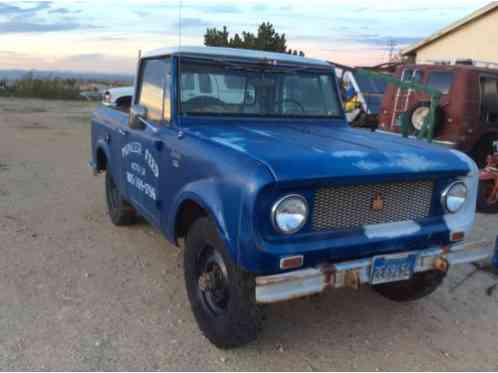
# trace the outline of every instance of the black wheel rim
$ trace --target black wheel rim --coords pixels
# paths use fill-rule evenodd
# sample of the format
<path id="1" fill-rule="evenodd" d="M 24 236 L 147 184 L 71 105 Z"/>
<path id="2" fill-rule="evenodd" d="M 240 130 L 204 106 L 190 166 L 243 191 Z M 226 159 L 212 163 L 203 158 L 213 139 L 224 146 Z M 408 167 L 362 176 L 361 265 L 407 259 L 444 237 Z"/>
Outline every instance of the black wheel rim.
<path id="1" fill-rule="evenodd" d="M 230 297 L 228 279 L 227 269 L 221 254 L 213 248 L 206 247 L 203 251 L 199 259 L 198 266 L 197 286 L 199 295 L 203 309 L 213 317 L 219 317 L 226 313 L 228 306 Z"/>

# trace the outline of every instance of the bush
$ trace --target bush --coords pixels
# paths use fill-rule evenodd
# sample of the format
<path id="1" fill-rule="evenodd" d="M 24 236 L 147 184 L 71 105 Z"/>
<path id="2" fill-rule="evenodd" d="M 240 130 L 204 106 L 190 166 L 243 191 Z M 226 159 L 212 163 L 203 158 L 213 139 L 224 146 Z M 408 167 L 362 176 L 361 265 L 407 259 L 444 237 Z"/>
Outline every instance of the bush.
<path id="1" fill-rule="evenodd" d="M 23 78 L 16 81 L 13 85 L 9 86 L 6 83 L 0 90 L 0 95 L 5 96 L 51 99 L 76 100 L 81 99 L 79 86 L 76 79 L 42 79 L 34 78 L 32 73 L 28 73 Z"/>

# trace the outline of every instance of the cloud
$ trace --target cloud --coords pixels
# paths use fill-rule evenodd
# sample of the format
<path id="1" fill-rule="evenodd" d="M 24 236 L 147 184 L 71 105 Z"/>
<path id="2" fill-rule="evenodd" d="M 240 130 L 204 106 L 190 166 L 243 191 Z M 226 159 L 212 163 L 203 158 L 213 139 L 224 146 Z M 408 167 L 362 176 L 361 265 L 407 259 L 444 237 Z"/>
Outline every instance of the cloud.
<path id="1" fill-rule="evenodd" d="M 149 15 L 150 13 L 151 12 L 140 10 L 134 10 L 133 12 L 138 16 L 142 18 L 143 18 Z"/>
<path id="2" fill-rule="evenodd" d="M 242 13 L 243 11 L 238 5 L 225 3 L 212 3 L 208 4 L 204 3 L 184 2 L 182 5 L 182 11 L 194 11 L 206 13 L 229 14 Z M 170 9 L 178 10 L 178 3 L 169 3 L 171 4 L 159 5 L 153 8 L 160 9 Z M 150 9 L 154 6 L 149 6 Z"/>
<path id="3" fill-rule="evenodd" d="M 28 4 L 32 5 L 26 8 L 15 5 L 4 3 L 0 3 L 0 15 L 25 15 L 29 13 L 35 13 L 44 10 L 49 10 L 52 4 L 52 1 L 35 1 L 33 2 L 25 2 L 22 4 Z"/>
<path id="4" fill-rule="evenodd" d="M 48 11 L 48 13 L 53 14 L 59 14 L 64 15 L 72 13 L 74 13 L 74 11 L 72 11 L 66 8 L 56 8 Z"/>
<path id="5" fill-rule="evenodd" d="M 76 22 L 70 21 L 65 21 L 50 23 L 41 23 L 25 21 L 18 21 L 14 21 L 0 22 L 0 34 L 21 33 L 42 33 L 47 32 L 68 31 L 72 30 L 81 29 L 97 28 L 96 26 L 81 24 Z"/>
<path id="6" fill-rule="evenodd" d="M 202 28 L 207 27 L 211 25 L 210 23 L 199 18 L 182 18 L 181 23 L 182 28 Z M 180 23 L 176 21 L 175 26 L 175 27 L 179 27 Z"/>
<path id="7" fill-rule="evenodd" d="M 195 4 L 191 5 L 188 5 L 183 7 L 190 8 L 195 10 L 199 10 L 206 13 L 216 13 L 227 14 L 240 13 L 242 12 L 241 8 L 236 5 L 230 4 Z"/>
<path id="8" fill-rule="evenodd" d="M 266 12 L 269 8 L 269 6 L 267 4 L 259 3 L 252 6 L 252 10 L 255 12 Z"/>
<path id="9" fill-rule="evenodd" d="M 375 46 L 385 46 L 387 50 L 392 43 L 395 47 L 400 46 L 412 44 L 418 42 L 422 39 L 421 37 L 405 36 L 395 36 L 391 37 L 376 35 L 374 34 L 370 35 L 367 34 L 363 35 L 350 36 L 347 39 L 353 42 Z"/>
<path id="10" fill-rule="evenodd" d="M 54 64 L 68 70 L 111 72 L 127 72 L 134 71 L 136 64 L 136 58 L 132 57 L 127 57 L 115 56 L 102 53 L 87 53 L 85 54 L 81 54 L 71 55 L 57 60 Z"/>

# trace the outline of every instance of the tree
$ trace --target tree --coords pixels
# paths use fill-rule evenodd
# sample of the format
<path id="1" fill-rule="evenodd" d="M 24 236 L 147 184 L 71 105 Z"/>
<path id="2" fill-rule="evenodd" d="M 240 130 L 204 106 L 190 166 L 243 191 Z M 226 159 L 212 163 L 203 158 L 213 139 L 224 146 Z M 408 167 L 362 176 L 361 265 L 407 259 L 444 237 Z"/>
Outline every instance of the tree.
<path id="1" fill-rule="evenodd" d="M 229 34 L 225 25 L 221 31 L 215 28 L 208 28 L 204 37 L 205 41 L 205 45 L 213 46 L 218 47 L 227 47 L 229 42 L 228 38 Z"/>
<path id="2" fill-rule="evenodd" d="M 286 35 L 278 33 L 270 22 L 263 22 L 258 28 L 256 36 L 254 33 L 243 31 L 241 35 L 237 33 L 231 38 L 226 25 L 221 31 L 216 28 L 208 28 L 204 36 L 204 43 L 206 46 L 225 47 L 244 49 L 252 49 L 292 54 L 297 55 L 304 56 L 303 52 L 287 48 L 287 42 Z"/>

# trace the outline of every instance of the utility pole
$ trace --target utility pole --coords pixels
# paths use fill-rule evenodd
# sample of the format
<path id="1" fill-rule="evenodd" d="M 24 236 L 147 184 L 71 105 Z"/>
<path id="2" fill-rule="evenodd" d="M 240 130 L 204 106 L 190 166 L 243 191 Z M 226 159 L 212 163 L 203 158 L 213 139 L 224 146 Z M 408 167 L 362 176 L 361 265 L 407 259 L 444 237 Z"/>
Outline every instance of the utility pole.
<path id="1" fill-rule="evenodd" d="M 396 44 L 393 38 L 390 38 L 388 42 L 389 58 L 388 62 L 393 62 L 394 58 L 394 54 L 396 46 Z"/>

